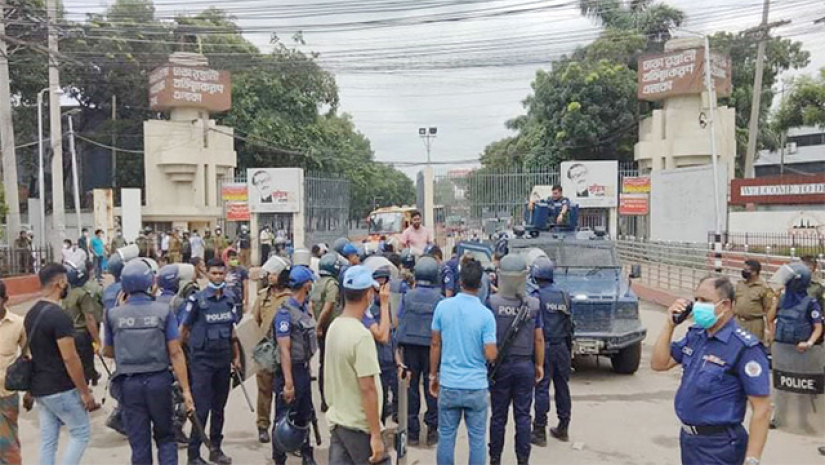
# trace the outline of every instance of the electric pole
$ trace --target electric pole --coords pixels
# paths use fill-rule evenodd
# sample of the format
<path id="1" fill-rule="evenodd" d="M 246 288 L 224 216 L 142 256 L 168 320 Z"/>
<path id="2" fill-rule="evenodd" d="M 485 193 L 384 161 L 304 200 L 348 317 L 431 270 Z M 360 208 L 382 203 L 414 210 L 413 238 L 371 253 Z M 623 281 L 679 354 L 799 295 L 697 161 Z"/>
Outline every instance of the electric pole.
<path id="1" fill-rule="evenodd" d="M 432 139 L 435 139 L 437 136 L 437 127 L 433 127 L 425 128 L 421 127 L 423 128 L 419 128 L 419 135 L 424 142 L 427 152 L 427 165 L 429 166 L 431 163 L 431 149 Z"/>
<path id="2" fill-rule="evenodd" d="M 7 219 L 7 235 L 6 240 L 10 242 L 20 230 L 21 225 L 18 192 L 18 180 L 14 133 L 12 115 L 10 80 L 6 41 L 0 38 L 0 145 L 0 157 L 2 157 L 2 167 L 5 202 L 8 208 Z M 0 0 L 0 35 L 5 36 L 5 19 L 8 6 L 6 0 Z"/>
<path id="3" fill-rule="evenodd" d="M 757 54 L 753 89 L 752 90 L 752 102 L 749 127 L 748 143 L 743 174 L 745 178 L 750 178 L 754 177 L 754 164 L 758 135 L 762 90 L 763 75 L 766 49 L 770 29 L 784 25 L 789 23 L 789 21 L 781 21 L 773 23 L 768 23 L 770 4 L 770 0 L 764 0 L 762 19 L 761 25 L 756 29 L 759 39 Z"/>
<path id="4" fill-rule="evenodd" d="M 49 95 L 49 106 L 50 120 L 49 131 L 53 157 L 51 166 L 52 174 L 52 203 L 53 225 L 55 235 L 55 243 L 59 245 L 65 237 L 65 211 L 63 176 L 62 132 L 60 94 L 55 90 L 60 89 L 58 54 L 58 39 L 55 24 L 57 20 L 56 0 L 47 0 L 48 35 L 49 65 L 48 77 L 50 90 Z"/>

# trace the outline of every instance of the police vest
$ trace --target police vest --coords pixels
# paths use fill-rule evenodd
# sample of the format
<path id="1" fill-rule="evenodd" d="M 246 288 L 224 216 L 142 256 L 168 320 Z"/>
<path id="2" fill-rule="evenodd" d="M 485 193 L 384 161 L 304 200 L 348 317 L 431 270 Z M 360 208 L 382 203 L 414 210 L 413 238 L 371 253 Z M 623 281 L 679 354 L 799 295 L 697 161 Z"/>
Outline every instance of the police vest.
<path id="1" fill-rule="evenodd" d="M 443 299 L 440 289 L 422 286 L 408 291 L 403 300 L 404 312 L 399 322 L 398 335 L 398 343 L 403 344 L 426 346 L 430 345 L 432 321 L 437 304 Z"/>
<path id="2" fill-rule="evenodd" d="M 233 311 L 234 307 L 234 299 L 224 293 L 219 300 L 208 298 L 207 291 L 202 291 L 192 296 L 189 300 L 197 306 L 197 317 L 191 328 L 190 335 L 190 347 L 195 351 L 225 355 L 231 352 L 231 337 L 235 316 Z"/>
<path id="3" fill-rule="evenodd" d="M 318 345 L 315 320 L 308 313 L 293 305 L 291 302 L 287 301 L 281 308 L 287 310 L 289 314 L 291 323 L 290 337 L 291 343 L 291 348 L 290 355 L 293 363 L 308 363 L 318 349 Z"/>
<path id="4" fill-rule="evenodd" d="M 170 316 L 168 305 L 161 303 L 149 301 L 138 303 L 129 303 L 113 308 L 109 313 L 109 323 L 113 330 L 114 349 L 118 375 L 145 373 L 150 373 L 168 370 L 170 364 L 170 360 L 167 348 L 166 329 L 167 320 Z"/>
<path id="5" fill-rule="evenodd" d="M 522 299 L 505 297 L 499 294 L 490 296 L 490 307 L 493 312 L 496 322 L 497 344 L 501 346 L 510 328 L 523 308 L 528 307 L 527 319 L 521 325 L 509 348 L 507 355 L 523 357 L 533 357 L 536 320 L 539 310 L 539 303 L 537 298 L 529 297 Z"/>
<path id="6" fill-rule="evenodd" d="M 453 258 L 442 265 L 440 271 L 440 276 L 442 281 L 443 291 L 451 290 L 454 294 L 458 293 L 459 287 L 458 259 Z M 449 282 L 443 282 L 448 275 L 449 277 Z"/>
<path id="7" fill-rule="evenodd" d="M 376 341 L 376 346 L 379 364 L 382 368 L 390 366 L 395 366 L 395 361 L 393 353 L 392 341 L 385 344 Z M 378 303 L 374 303 L 370 306 L 369 311 L 379 325 L 381 321 L 380 306 Z"/>
<path id="8" fill-rule="evenodd" d="M 174 295 L 170 302 L 170 306 L 174 315 L 177 317 L 183 307 L 184 307 L 186 300 L 192 295 L 199 291 L 197 287 L 193 282 L 187 282 L 176 295 Z"/>
<path id="9" fill-rule="evenodd" d="M 813 326 L 809 318 L 810 309 L 813 301 L 809 295 L 792 307 L 778 309 L 775 340 L 778 342 L 795 344 L 799 342 L 807 341 L 810 337 L 813 331 Z"/>
<path id="10" fill-rule="evenodd" d="M 553 286 L 545 287 L 539 289 L 538 294 L 543 322 L 545 340 L 546 344 L 557 344 L 564 343 L 571 344 L 573 333 L 570 303 L 567 296 L 564 292 Z"/>
<path id="11" fill-rule="evenodd" d="M 117 300 L 122 288 L 120 282 L 115 282 L 106 287 L 103 293 L 102 301 L 106 312 L 113 308 L 117 305 Z"/>

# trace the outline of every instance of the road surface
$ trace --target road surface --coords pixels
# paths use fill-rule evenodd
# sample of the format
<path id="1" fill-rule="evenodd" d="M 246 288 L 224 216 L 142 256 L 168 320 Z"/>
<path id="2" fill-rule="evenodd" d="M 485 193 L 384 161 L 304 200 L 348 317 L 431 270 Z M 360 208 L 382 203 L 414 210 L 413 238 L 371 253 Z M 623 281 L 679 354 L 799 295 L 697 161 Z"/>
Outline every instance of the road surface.
<path id="1" fill-rule="evenodd" d="M 673 410 L 673 397 L 679 381 L 680 372 L 678 368 L 668 373 L 653 373 L 649 367 L 650 351 L 663 323 L 663 309 L 651 304 L 642 304 L 641 317 L 650 334 L 644 344 L 642 367 L 634 376 L 620 376 L 612 373 L 608 359 L 602 359 L 600 365 L 588 360 L 573 376 L 571 388 L 573 399 L 573 416 L 569 443 L 561 443 L 550 439 L 547 448 L 533 448 L 531 463 L 552 464 L 659 465 L 679 462 L 678 434 L 679 425 Z M 238 388 L 231 393 L 226 412 L 224 451 L 233 458 L 235 465 L 271 464 L 271 444 L 258 444 L 254 413 L 250 412 Z M 113 406 L 113 400 L 109 398 L 101 410 L 92 414 L 93 430 L 92 439 L 82 463 L 92 465 L 129 464 L 130 451 L 126 439 L 103 425 Z M 825 443 L 825 438 L 812 438 L 771 431 L 763 460 L 764 464 L 822 464 L 825 459 L 818 455 L 816 447 Z M 25 464 L 38 463 L 38 424 L 36 410 L 20 415 L 20 433 Z M 435 449 L 411 448 L 407 464 L 435 464 Z M 320 415 L 323 443 L 315 452 L 318 464 L 326 464 L 329 444 L 325 418 Z M 460 430 L 456 450 L 457 463 L 467 463 L 467 436 L 463 426 Z M 513 434 L 510 430 L 506 437 L 504 463 L 515 463 L 513 448 Z M 245 384 L 253 397 L 256 391 L 255 379 Z M 179 449 L 180 463 L 186 464 L 186 449 Z M 94 389 L 98 400 L 103 396 L 103 384 Z M 288 463 L 299 464 L 301 459 L 291 457 Z M 61 450 L 65 443 L 65 429 L 61 438 Z"/>

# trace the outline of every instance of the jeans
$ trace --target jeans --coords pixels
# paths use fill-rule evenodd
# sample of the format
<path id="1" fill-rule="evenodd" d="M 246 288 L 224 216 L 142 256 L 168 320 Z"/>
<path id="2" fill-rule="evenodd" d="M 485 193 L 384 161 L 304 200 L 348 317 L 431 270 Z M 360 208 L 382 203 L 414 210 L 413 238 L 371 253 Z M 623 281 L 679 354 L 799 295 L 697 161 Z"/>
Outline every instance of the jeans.
<path id="1" fill-rule="evenodd" d="M 439 441 L 437 447 L 437 464 L 442 465 L 452 465 L 454 461 L 454 453 L 457 431 L 462 415 L 464 416 L 469 440 L 469 465 L 484 465 L 486 461 L 486 430 L 488 401 L 486 389 L 480 390 L 473 390 L 451 389 L 442 386 L 438 397 L 439 433 Z"/>
<path id="2" fill-rule="evenodd" d="M 40 451 L 40 465 L 54 465 L 56 456 L 60 430 L 63 425 L 67 426 L 70 437 L 66 447 L 61 465 L 79 465 L 90 440 L 91 432 L 90 417 L 83 404 L 79 392 L 75 389 L 56 394 L 36 398 L 39 408 L 39 416 L 41 440 Z"/>
<path id="3" fill-rule="evenodd" d="M 95 255 L 93 260 L 94 264 L 95 280 L 96 278 L 99 282 L 102 278 L 104 257 Z"/>

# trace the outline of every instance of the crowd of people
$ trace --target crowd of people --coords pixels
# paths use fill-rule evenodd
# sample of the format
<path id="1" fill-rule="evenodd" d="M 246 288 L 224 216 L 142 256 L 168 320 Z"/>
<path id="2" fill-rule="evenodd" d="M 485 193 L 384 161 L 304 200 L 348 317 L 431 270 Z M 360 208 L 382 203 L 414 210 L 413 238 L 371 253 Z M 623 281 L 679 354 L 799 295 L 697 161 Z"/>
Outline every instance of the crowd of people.
<path id="1" fill-rule="evenodd" d="M 383 431 L 391 421 L 410 447 L 436 447 L 434 463 L 454 464 L 457 432 L 462 418 L 467 426 L 470 464 L 510 462 L 505 449 L 505 430 L 511 406 L 515 427 L 513 454 L 518 464 L 529 463 L 533 446 L 546 447 L 547 436 L 568 442 L 571 417 L 570 379 L 573 326 L 570 296 L 554 284 L 554 263 L 544 256 L 528 264 L 522 255 L 496 255 L 493 276 L 469 255 L 450 254 L 447 260 L 415 213 L 400 241 L 385 243 L 370 256 L 380 256 L 379 266 L 371 266 L 369 252 L 344 239 L 281 256 L 276 242 L 261 269 L 261 287 L 251 306 L 250 276 L 242 257 L 243 232 L 232 248 L 220 231 L 189 234 L 186 256 L 177 232 L 160 237 L 148 229 L 137 240 L 138 257 L 124 256 L 125 241 L 104 245 L 101 231 L 68 245 L 65 263 L 40 267 L 41 298 L 23 318 L 8 310 L 6 288 L 0 281 L 0 378 L 20 363 L 19 354 L 30 352 L 33 370 L 27 385 L 11 390 L 0 384 L 0 463 L 21 464 L 17 422 L 21 399 L 24 409 L 39 405 L 41 464 L 55 464 L 59 434 L 65 425 L 70 438 L 60 463 L 80 464 L 92 434 L 88 412 L 100 407 L 90 388 L 100 380 L 94 358 L 108 371 L 104 356 L 115 359 L 110 391 L 117 404 L 106 424 L 128 438 L 134 464 L 153 463 L 153 440 L 159 464 L 178 463 L 177 444 L 186 445 L 188 465 L 232 464 L 224 443 L 225 406 L 234 381 L 242 378 L 244 369 L 237 326 L 248 312 L 263 336 L 252 353 L 257 364 L 257 441 L 271 444 L 271 457 L 276 465 L 297 454 L 304 464 L 315 464 L 313 441 L 319 411 L 330 426 L 329 464 L 391 463 Z M 791 266 L 781 297 L 761 279 L 759 262 L 747 261 L 736 286 L 726 277 L 709 277 L 700 283 L 693 301 L 679 300 L 669 309 L 667 322 L 654 347 L 651 365 L 656 372 L 683 365 L 682 383 L 676 395 L 676 413 L 683 425 L 680 439 L 683 464 L 759 464 L 770 422 L 768 346 L 772 341 L 794 344 L 800 354 L 821 341 L 823 287 L 811 279 L 817 261 L 807 257 Z M 690 312 L 695 324 L 684 339 L 673 341 L 674 327 Z M 78 267 L 72 260 L 77 249 L 91 251 L 92 264 Z M 104 266 L 115 281 L 102 290 L 96 280 Z M 548 431 L 551 383 L 558 423 Z M 315 375 L 322 403 L 316 412 L 313 397 Z M 748 431 L 742 426 L 748 402 L 753 410 Z M 408 395 L 407 411 L 398 410 L 402 390 Z"/>

